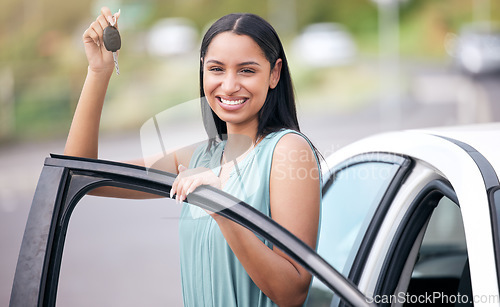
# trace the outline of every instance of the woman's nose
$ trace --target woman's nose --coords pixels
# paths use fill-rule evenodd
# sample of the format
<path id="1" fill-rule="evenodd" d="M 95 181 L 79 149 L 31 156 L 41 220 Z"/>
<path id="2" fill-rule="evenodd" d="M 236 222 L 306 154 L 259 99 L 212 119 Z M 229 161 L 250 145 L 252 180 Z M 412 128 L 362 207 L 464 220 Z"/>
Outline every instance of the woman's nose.
<path id="1" fill-rule="evenodd" d="M 222 90 L 227 94 L 232 94 L 240 90 L 240 85 L 237 76 L 233 74 L 229 73 L 225 75 L 221 85 Z"/>

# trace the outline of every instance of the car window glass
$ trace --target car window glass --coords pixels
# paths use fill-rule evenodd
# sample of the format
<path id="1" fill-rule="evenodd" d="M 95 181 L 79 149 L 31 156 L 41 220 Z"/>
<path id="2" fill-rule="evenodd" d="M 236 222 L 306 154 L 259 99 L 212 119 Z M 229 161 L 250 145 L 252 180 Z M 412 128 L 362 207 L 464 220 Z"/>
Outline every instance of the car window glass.
<path id="1" fill-rule="evenodd" d="M 431 217 L 423 238 L 416 263 L 413 270 L 407 294 L 415 297 L 423 293 L 440 293 L 449 297 L 456 298 L 456 294 L 460 292 L 463 294 L 470 291 L 470 277 L 468 273 L 467 249 L 463 224 L 460 208 L 452 201 L 448 197 L 443 197 L 438 204 Z"/>
<path id="2" fill-rule="evenodd" d="M 400 165 L 382 162 L 365 162 L 352 165 L 338 172 L 333 183 L 323 196 L 320 236 L 318 247 L 318 253 L 336 269 L 347 277 L 363 238 L 376 209 Z M 314 279 L 311 291 L 311 301 L 316 301 L 321 298 L 325 301 L 331 300 L 333 293 L 318 281 Z"/>
<path id="3" fill-rule="evenodd" d="M 419 259 L 413 273 L 414 277 L 425 273 L 419 267 L 420 264 L 430 257 L 442 255 L 457 255 L 466 256 L 466 245 L 465 236 L 460 208 L 452 201 L 448 197 L 443 197 L 439 202 L 437 207 L 434 210 L 428 225 L 420 248 Z"/>
<path id="4" fill-rule="evenodd" d="M 166 306 L 182 306 L 180 278 L 178 240 L 178 224 L 181 206 L 167 198 L 144 200 L 136 200 L 86 196 L 78 203 L 70 219 L 62 258 L 56 305 L 61 306 Z"/>

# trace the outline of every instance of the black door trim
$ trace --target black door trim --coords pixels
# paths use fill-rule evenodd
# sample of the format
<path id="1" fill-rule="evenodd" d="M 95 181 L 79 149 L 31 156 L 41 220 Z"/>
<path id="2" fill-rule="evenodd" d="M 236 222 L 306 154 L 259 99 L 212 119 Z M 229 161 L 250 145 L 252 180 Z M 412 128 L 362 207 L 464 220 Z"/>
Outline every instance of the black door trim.
<path id="1" fill-rule="evenodd" d="M 456 145 L 465 151 L 475 162 L 483 178 L 484 183 L 486 187 L 486 191 L 489 205 L 493 235 L 493 243 L 495 255 L 497 281 L 500 286 L 500 201 L 495 201 L 494 193 L 500 188 L 500 183 L 495 170 L 488 160 L 479 152 L 473 147 L 465 143 L 452 138 L 442 136 L 438 136 Z"/>
<path id="2" fill-rule="evenodd" d="M 388 252 L 381 269 L 381 273 L 374 292 L 380 295 L 389 295 L 393 294 L 400 279 L 401 272 L 418 235 L 443 196 L 447 197 L 458 204 L 456 195 L 449 182 L 437 179 L 428 183 L 419 193 L 412 202 L 409 207 L 398 227 L 389 248 Z"/>

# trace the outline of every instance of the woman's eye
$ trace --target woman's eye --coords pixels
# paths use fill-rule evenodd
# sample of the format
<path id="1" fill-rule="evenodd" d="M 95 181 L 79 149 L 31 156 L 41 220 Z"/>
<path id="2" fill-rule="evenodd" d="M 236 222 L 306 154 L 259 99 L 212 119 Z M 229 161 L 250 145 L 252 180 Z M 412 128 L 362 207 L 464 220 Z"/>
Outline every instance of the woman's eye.
<path id="1" fill-rule="evenodd" d="M 221 72 L 222 70 L 222 68 L 218 67 L 210 67 L 208 70 L 212 72 Z"/>
<path id="2" fill-rule="evenodd" d="M 256 72 L 252 69 L 242 69 L 242 72 L 245 73 L 254 73 Z"/>

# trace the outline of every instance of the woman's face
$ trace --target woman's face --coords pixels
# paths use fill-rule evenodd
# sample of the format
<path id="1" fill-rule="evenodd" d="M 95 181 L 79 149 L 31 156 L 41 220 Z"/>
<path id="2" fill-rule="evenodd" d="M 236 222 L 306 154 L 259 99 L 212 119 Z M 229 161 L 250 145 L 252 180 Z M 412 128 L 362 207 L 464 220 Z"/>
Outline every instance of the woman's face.
<path id="1" fill-rule="evenodd" d="M 257 127 L 258 123 L 258 114 L 264 103 L 269 89 L 275 88 L 279 80 L 281 68 L 281 59 L 279 59 L 272 71 L 269 63 L 259 45 L 251 38 L 245 35 L 238 35 L 231 32 L 224 32 L 214 37 L 209 46 L 203 60 L 203 74 L 204 92 L 212 110 L 224 121 L 228 124 L 228 129 L 238 126 L 249 125 Z"/>

